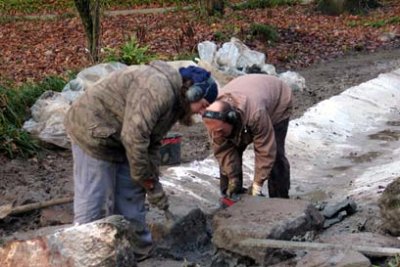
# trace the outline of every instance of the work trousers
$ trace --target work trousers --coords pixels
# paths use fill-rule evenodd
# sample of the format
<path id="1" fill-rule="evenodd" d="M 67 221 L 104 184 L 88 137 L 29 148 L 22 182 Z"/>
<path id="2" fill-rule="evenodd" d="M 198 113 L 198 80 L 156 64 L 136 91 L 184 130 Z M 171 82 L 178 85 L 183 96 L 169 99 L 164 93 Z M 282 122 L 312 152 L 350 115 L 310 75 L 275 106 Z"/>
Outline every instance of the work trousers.
<path id="1" fill-rule="evenodd" d="M 137 226 L 136 229 L 143 228 L 138 234 L 145 247 L 146 243 L 151 244 L 151 235 L 146 226 L 145 217 L 146 213 L 145 206 L 145 190 L 131 178 L 129 165 L 127 161 L 120 163 L 115 163 L 94 158 L 87 154 L 77 144 L 72 144 L 72 148 L 74 164 L 74 223 L 82 224 L 90 222 L 115 214 L 123 215 L 125 219 L 130 221 Z"/>
<path id="2" fill-rule="evenodd" d="M 274 132 L 276 144 L 276 158 L 268 180 L 268 191 L 269 197 L 274 198 L 289 198 L 290 180 L 290 166 L 289 162 L 286 157 L 285 152 L 285 141 L 287 133 L 289 122 L 289 118 L 274 125 Z M 228 187 L 229 181 L 228 177 L 221 172 L 220 173 L 220 190 L 222 195 L 226 195 Z M 242 188 L 238 193 L 243 193 L 244 191 L 242 187 L 243 183 L 243 174 L 241 173 L 237 179 L 237 188 Z M 238 147 L 238 152 L 241 158 L 246 147 Z M 242 162 L 236 163 L 242 165 Z"/>
<path id="3" fill-rule="evenodd" d="M 269 197 L 274 198 L 289 198 L 290 180 L 290 165 L 288 160 L 285 154 L 285 141 L 287 133 L 289 123 L 289 119 L 280 122 L 274 126 L 274 131 L 276 143 L 277 150 L 275 162 L 271 171 L 271 174 L 268 180 L 268 189 Z"/>

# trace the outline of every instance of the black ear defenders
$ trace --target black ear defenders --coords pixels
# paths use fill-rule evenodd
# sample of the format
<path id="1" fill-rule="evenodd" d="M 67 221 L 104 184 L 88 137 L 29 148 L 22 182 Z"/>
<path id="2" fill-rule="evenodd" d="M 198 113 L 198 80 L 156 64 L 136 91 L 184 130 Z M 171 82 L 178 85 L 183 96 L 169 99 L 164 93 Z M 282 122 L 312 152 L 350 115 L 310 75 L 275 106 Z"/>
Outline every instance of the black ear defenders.
<path id="1" fill-rule="evenodd" d="M 206 95 L 207 95 L 208 91 L 211 87 L 213 85 L 214 81 L 210 76 L 208 79 L 204 81 L 199 83 L 195 83 L 191 86 L 189 88 L 186 92 L 186 96 L 189 102 L 196 102 L 200 100 Z M 208 85 L 208 86 L 205 90 L 200 86 L 204 85 Z"/>
<path id="2" fill-rule="evenodd" d="M 207 111 L 207 110 L 203 113 L 202 117 L 204 118 L 208 118 L 213 119 L 220 120 L 224 122 L 228 123 L 232 125 L 236 124 L 238 120 L 238 117 L 237 112 L 232 110 L 227 112 L 223 112 Z"/>

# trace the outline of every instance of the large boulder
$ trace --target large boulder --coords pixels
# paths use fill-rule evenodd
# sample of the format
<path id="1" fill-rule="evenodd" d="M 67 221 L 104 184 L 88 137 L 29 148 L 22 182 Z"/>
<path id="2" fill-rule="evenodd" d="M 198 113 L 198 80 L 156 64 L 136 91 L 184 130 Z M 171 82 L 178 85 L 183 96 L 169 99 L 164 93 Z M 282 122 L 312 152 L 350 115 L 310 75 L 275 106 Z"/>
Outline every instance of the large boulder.
<path id="1" fill-rule="evenodd" d="M 26 240 L 13 240 L 8 242 L 0 248 L 0 266 L 5 267 L 16 267 L 38 266 L 57 267 L 62 266 L 87 267 L 91 266 L 102 267 L 132 267 L 136 266 L 135 253 L 139 253 L 143 252 L 138 246 L 138 237 L 135 233 L 140 232 L 139 225 L 134 225 L 126 220 L 121 216 L 111 216 L 111 217 L 90 223 L 76 226 L 70 226 L 46 233 L 37 232 L 37 235 Z"/>

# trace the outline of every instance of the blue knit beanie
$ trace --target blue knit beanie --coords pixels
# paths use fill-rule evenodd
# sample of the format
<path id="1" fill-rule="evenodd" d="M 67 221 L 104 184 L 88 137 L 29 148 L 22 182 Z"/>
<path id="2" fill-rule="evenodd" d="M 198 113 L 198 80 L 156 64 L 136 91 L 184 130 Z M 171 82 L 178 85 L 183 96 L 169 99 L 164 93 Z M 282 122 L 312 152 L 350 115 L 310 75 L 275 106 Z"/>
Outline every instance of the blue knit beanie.
<path id="1" fill-rule="evenodd" d="M 209 72 L 202 68 L 194 66 L 187 67 L 183 67 L 179 69 L 180 75 L 181 73 L 182 78 L 192 80 L 194 84 L 192 85 L 201 88 L 202 91 L 199 97 L 198 101 L 202 98 L 206 99 L 210 104 L 214 102 L 218 95 L 218 89 L 217 85 L 215 81 L 211 76 L 210 72 Z"/>

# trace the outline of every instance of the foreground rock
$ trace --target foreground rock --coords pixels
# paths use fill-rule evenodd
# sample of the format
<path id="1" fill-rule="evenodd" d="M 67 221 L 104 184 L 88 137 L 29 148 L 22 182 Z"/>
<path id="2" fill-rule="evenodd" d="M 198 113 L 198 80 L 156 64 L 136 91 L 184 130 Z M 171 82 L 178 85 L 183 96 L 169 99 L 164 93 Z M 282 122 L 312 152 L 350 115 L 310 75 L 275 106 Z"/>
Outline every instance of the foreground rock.
<path id="1" fill-rule="evenodd" d="M 186 215 L 178 215 L 173 222 L 163 221 L 153 216 L 149 216 L 148 223 L 152 234 L 153 240 L 157 245 L 154 253 L 169 258 L 193 261 L 199 260 L 203 254 L 207 257 L 211 247 L 211 234 L 207 222 L 207 217 L 199 208 L 190 210 Z"/>
<path id="2" fill-rule="evenodd" d="M 379 199 L 379 206 L 382 217 L 384 223 L 383 226 L 385 230 L 394 235 L 400 235 L 400 177 L 397 178 L 387 186 Z"/>
<path id="3" fill-rule="evenodd" d="M 289 240 L 296 236 L 304 235 L 308 231 L 319 230 L 323 227 L 324 218 L 315 207 L 308 202 L 299 200 L 289 199 L 270 199 L 266 198 L 245 196 L 243 199 L 231 207 L 227 209 L 219 211 L 213 218 L 213 230 L 214 228 L 213 242 L 218 248 L 246 257 L 253 259 L 257 264 L 267 265 L 272 263 L 277 260 L 273 258 L 275 250 L 258 249 L 248 246 L 243 246 L 239 243 L 247 238 Z"/>
<path id="4" fill-rule="evenodd" d="M 10 241 L 0 248 L 0 266 L 5 267 L 43 266 L 52 267 L 61 266 L 66 267 L 70 266 L 79 267 L 97 266 L 108 267 L 132 267 L 136 266 L 135 253 L 140 251 L 137 245 L 136 231 L 140 231 L 139 226 L 135 226 L 123 219 L 123 216 L 112 216 L 105 219 L 83 225 L 67 227 L 53 232 L 46 235 L 37 236 L 28 240 L 18 240 Z"/>

